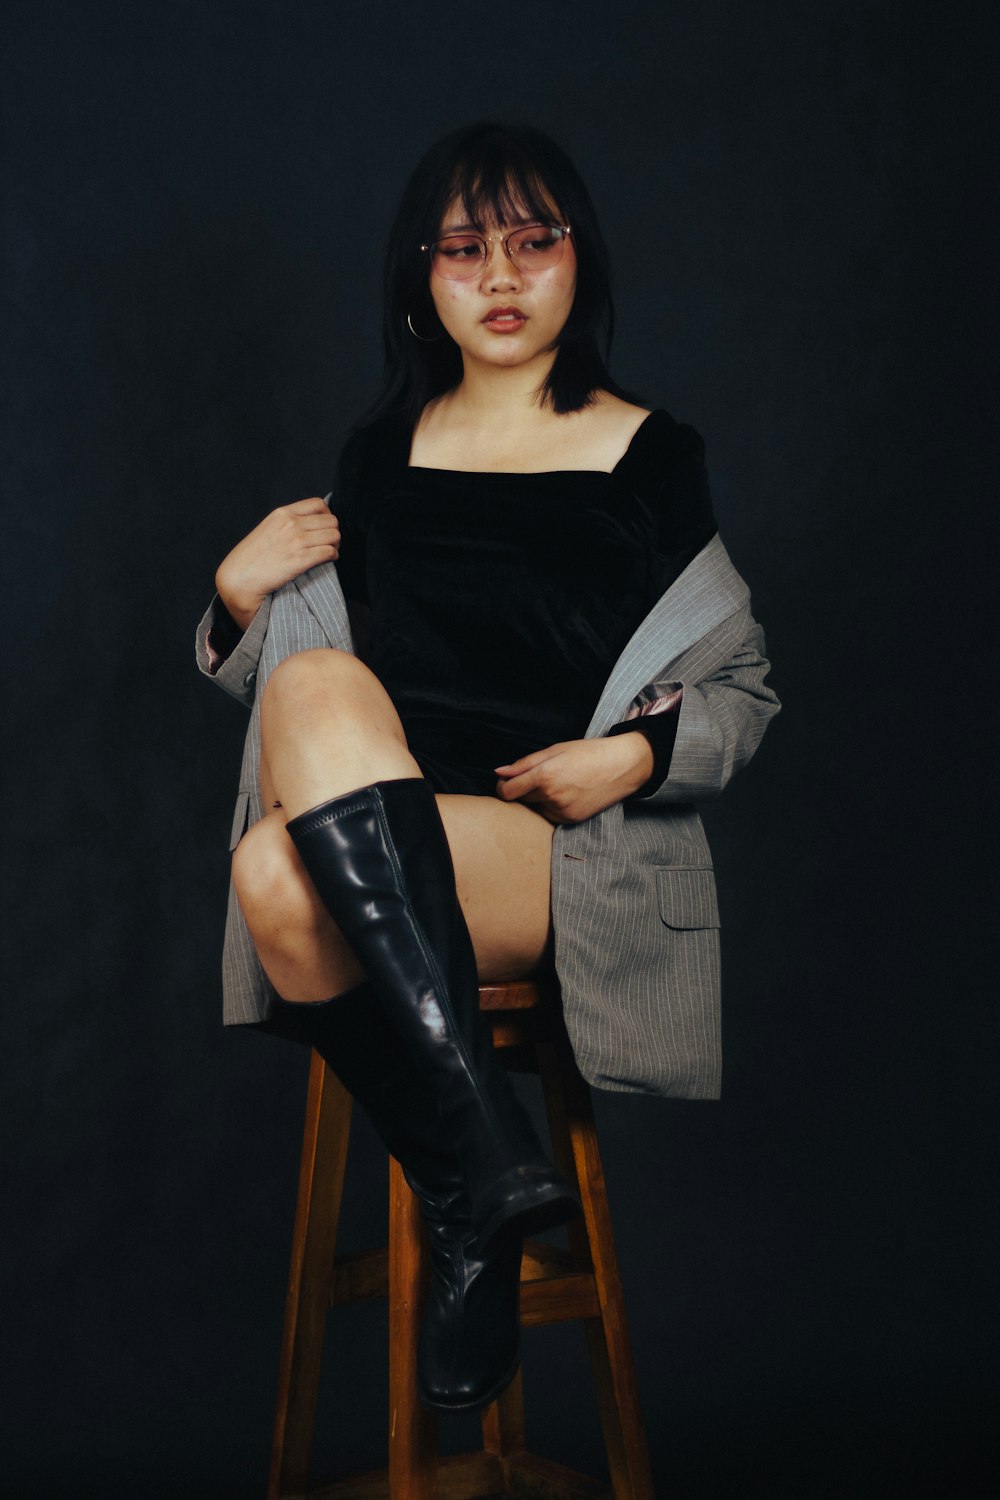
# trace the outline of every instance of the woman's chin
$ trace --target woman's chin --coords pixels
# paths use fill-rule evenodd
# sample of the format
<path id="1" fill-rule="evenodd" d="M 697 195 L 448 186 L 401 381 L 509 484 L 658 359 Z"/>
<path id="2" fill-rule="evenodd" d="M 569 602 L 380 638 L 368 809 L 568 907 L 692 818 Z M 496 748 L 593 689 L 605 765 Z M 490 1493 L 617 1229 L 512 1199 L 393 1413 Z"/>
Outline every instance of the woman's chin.
<path id="1" fill-rule="evenodd" d="M 517 369 L 530 366 L 537 362 L 548 360 L 552 353 L 551 347 L 539 348 L 535 341 L 527 342 L 520 333 L 501 337 L 488 335 L 488 344 L 477 340 L 474 348 L 462 350 L 464 358 L 488 367 Z"/>

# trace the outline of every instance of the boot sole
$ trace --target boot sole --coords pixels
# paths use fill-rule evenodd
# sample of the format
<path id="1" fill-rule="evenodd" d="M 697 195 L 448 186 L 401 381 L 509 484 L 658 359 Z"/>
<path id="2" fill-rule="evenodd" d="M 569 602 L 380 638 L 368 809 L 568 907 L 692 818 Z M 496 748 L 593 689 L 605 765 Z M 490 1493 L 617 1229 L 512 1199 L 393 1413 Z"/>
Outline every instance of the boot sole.
<path id="1" fill-rule="evenodd" d="M 520 1360 L 519 1355 L 502 1376 L 490 1387 L 488 1392 L 471 1401 L 455 1402 L 436 1399 L 429 1397 L 418 1383 L 418 1396 L 421 1406 L 428 1411 L 453 1412 L 474 1412 L 482 1409 L 491 1404 L 504 1391 L 514 1378 L 519 1368 Z"/>
<path id="2" fill-rule="evenodd" d="M 557 1227 L 582 1215 L 582 1206 L 574 1195 L 554 1185 L 535 1194 L 528 1201 L 501 1207 L 477 1229 L 477 1242 L 484 1253 L 493 1250 L 499 1241 L 509 1236 L 522 1238 Z"/>

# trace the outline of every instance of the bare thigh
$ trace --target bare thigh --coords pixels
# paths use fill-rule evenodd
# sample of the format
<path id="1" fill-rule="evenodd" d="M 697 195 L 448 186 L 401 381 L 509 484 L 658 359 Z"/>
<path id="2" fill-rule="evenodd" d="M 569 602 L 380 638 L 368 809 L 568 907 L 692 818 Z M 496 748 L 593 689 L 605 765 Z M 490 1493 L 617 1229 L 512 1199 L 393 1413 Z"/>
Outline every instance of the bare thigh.
<path id="1" fill-rule="evenodd" d="M 498 798 L 438 794 L 437 801 L 455 864 L 458 894 L 474 945 L 480 976 L 485 982 L 521 978 L 535 971 L 545 955 L 551 932 L 550 893 L 550 863 L 554 827 L 535 810 L 523 804 L 502 802 Z"/>
<path id="2" fill-rule="evenodd" d="M 530 807 L 489 797 L 437 794 L 437 801 L 454 861 L 458 895 L 472 939 L 481 981 L 495 982 L 526 977 L 536 970 L 546 953 L 550 935 L 550 863 L 553 826 Z M 264 968 L 279 994 L 289 1000 L 321 1000 L 341 992 L 364 978 L 361 966 L 317 896 L 285 828 L 286 812 L 280 808 L 271 811 L 245 835 L 234 856 L 234 883 Z"/>

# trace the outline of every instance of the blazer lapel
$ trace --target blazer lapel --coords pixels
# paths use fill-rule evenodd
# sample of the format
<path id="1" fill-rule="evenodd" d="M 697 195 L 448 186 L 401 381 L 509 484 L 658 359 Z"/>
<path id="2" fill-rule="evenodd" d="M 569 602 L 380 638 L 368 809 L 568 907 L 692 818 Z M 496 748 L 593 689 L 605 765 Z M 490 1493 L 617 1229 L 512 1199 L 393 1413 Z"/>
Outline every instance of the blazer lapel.
<path id="1" fill-rule="evenodd" d="M 749 590 L 731 562 L 717 533 L 644 618 L 620 655 L 605 686 L 585 735 L 596 738 L 621 719 L 634 697 L 650 680 L 663 675 L 666 667 L 715 626 L 749 603 Z"/>

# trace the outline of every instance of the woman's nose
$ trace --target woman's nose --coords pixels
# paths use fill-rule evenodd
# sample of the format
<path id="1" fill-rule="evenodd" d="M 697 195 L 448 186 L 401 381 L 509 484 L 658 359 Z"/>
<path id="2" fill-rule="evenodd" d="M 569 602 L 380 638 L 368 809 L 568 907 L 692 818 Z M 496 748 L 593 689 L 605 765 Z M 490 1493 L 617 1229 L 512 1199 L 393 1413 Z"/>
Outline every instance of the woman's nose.
<path id="1" fill-rule="evenodd" d="M 520 273 L 508 255 L 502 242 L 497 238 L 488 241 L 487 255 L 482 276 L 483 285 L 488 289 L 514 286 L 520 283 Z"/>

